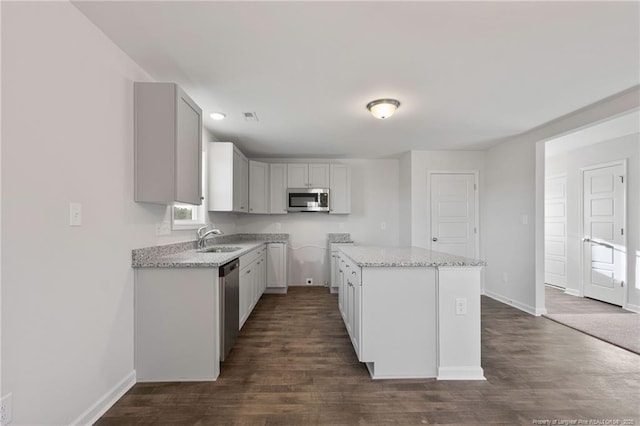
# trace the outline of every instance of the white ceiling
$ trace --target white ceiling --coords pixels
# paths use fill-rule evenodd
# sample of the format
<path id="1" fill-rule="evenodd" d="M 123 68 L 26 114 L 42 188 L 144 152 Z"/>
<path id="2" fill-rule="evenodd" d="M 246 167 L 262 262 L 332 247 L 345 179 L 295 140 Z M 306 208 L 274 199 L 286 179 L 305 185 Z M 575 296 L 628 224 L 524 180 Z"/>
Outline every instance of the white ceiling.
<path id="1" fill-rule="evenodd" d="M 640 83 L 640 4 L 636 2 L 206 2 L 112 2 L 76 1 L 75 5 L 157 81 L 177 81 L 206 112 L 205 126 L 220 140 L 236 142 L 249 156 L 294 157 L 382 157 L 410 150 L 483 149 L 502 137 L 520 133 Z M 386 120 L 375 120 L 364 107 L 371 100 L 383 97 L 397 98 L 402 103 L 395 116 Z M 225 121 L 212 121 L 207 115 L 215 110 L 227 113 Z M 245 122 L 241 112 L 256 112 L 260 122 Z"/>

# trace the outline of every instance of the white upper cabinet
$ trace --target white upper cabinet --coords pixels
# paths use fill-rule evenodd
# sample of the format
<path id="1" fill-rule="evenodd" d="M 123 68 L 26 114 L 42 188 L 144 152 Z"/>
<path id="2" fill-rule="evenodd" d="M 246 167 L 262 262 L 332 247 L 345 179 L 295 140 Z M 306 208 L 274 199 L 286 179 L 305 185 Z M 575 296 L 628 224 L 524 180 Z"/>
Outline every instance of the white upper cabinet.
<path id="1" fill-rule="evenodd" d="M 288 179 L 287 177 L 288 188 L 329 188 L 329 164 L 305 163 L 290 163 L 287 165 L 288 173 Z"/>
<path id="2" fill-rule="evenodd" d="M 298 163 L 288 163 L 287 166 L 287 188 L 304 188 L 308 187 L 308 170 L 309 172 L 308 164 Z"/>
<path id="3" fill-rule="evenodd" d="M 287 182 L 287 164 L 273 163 L 269 165 L 269 214 L 287 214 L 287 202 L 286 198 Z"/>
<path id="4" fill-rule="evenodd" d="M 208 205 L 210 211 L 223 211 L 248 212 L 248 199 L 249 171 L 248 160 L 241 151 L 230 142 L 210 142 L 208 149 Z"/>
<path id="5" fill-rule="evenodd" d="M 256 214 L 265 214 L 269 213 L 269 195 L 269 165 L 266 163 L 250 160 L 249 163 L 249 213 Z"/>
<path id="6" fill-rule="evenodd" d="M 330 164 L 330 214 L 347 214 L 351 213 L 351 181 L 350 168 L 348 165 L 340 164 Z"/>
<path id="7" fill-rule="evenodd" d="M 314 188 L 329 188 L 330 184 L 330 168 L 329 164 L 319 164 L 309 163 L 309 187 Z"/>
<path id="8" fill-rule="evenodd" d="M 176 202 L 198 205 L 202 204 L 202 111 L 188 95 L 174 83 L 134 82 L 134 113 L 135 179 L 134 197 L 135 201 L 162 204 L 172 204 Z"/>

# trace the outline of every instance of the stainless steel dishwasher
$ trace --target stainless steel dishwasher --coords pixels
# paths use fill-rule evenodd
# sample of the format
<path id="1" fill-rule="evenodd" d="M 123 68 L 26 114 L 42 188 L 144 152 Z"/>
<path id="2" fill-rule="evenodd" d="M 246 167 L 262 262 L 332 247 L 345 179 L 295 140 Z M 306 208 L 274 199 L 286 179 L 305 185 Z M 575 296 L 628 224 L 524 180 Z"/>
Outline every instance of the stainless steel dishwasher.
<path id="1" fill-rule="evenodd" d="M 220 316 L 220 360 L 223 361 L 227 358 L 237 338 L 239 330 L 239 260 L 237 259 L 224 265 L 219 268 L 220 306 L 221 311 Z"/>

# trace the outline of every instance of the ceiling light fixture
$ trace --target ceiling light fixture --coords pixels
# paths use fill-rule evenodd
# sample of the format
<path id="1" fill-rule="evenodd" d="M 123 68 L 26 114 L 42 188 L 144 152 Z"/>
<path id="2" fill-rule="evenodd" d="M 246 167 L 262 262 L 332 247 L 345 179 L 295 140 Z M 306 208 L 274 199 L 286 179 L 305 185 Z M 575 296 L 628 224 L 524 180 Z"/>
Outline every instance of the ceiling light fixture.
<path id="1" fill-rule="evenodd" d="M 215 120 L 221 120 L 225 118 L 226 116 L 227 115 L 221 112 L 214 112 L 210 114 L 210 117 Z"/>
<path id="2" fill-rule="evenodd" d="M 379 99 L 370 102 L 367 104 L 367 108 L 375 118 L 381 119 L 385 119 L 393 115 L 396 110 L 400 105 L 400 101 L 393 99 Z"/>

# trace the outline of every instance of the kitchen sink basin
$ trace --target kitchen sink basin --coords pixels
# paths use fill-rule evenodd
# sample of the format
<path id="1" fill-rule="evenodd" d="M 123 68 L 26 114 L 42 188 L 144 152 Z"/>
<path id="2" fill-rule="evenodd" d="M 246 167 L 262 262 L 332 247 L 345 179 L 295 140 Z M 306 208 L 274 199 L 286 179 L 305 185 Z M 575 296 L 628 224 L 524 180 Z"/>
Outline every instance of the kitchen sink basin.
<path id="1" fill-rule="evenodd" d="M 241 247 L 227 246 L 213 246 L 197 250 L 198 252 L 205 253 L 227 253 L 236 251 L 241 250 Z"/>

